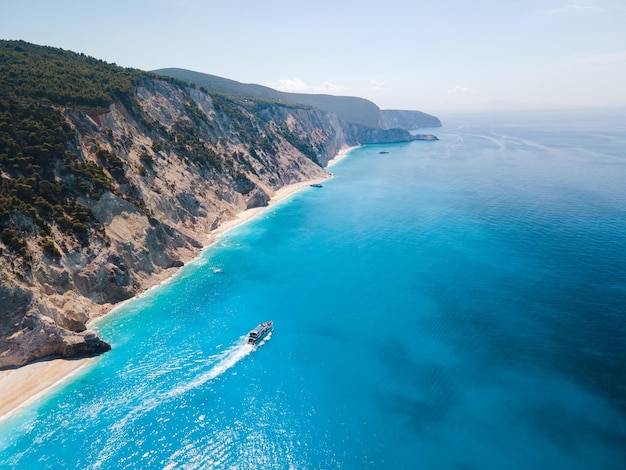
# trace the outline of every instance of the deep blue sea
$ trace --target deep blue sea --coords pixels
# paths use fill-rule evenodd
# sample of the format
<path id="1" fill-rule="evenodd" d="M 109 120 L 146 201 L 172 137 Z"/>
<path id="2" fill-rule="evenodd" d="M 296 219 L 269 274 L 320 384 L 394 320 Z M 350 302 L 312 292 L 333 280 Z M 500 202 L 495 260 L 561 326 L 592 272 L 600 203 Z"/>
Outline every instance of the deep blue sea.
<path id="1" fill-rule="evenodd" d="M 321 188 L 308 188 L 274 206 L 254 221 L 232 230 L 166 284 L 118 308 L 95 326 L 113 348 L 63 385 L 0 424 L 0 468 L 161 469 L 230 468 L 369 469 L 626 469 L 626 112 L 556 112 L 443 116 L 445 127 L 432 130 L 441 140 L 360 147 L 330 170 L 336 175 Z M 245 345 L 245 334 L 262 321 L 274 319 L 275 331 L 260 346 Z"/>

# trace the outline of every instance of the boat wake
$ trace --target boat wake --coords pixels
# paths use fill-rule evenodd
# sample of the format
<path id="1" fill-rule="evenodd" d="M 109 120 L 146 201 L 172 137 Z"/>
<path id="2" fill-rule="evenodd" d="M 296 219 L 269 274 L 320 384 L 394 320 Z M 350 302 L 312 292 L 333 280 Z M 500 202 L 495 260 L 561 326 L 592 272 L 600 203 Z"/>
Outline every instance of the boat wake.
<path id="1" fill-rule="evenodd" d="M 169 397 L 178 396 L 190 390 L 200 387 L 210 381 L 214 380 L 232 368 L 243 359 L 268 341 L 271 337 L 271 332 L 256 345 L 247 344 L 247 335 L 241 337 L 237 343 L 224 351 L 209 358 L 207 362 L 211 365 L 209 369 L 201 373 L 191 381 L 175 388 L 168 393 Z"/>

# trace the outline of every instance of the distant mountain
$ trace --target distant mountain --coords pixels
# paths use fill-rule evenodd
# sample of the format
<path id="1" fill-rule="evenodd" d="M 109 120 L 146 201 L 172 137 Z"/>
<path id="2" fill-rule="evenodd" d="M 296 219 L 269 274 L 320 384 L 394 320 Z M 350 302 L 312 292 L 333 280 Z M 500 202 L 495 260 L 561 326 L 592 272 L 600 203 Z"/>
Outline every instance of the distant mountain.
<path id="1" fill-rule="evenodd" d="M 426 128 L 441 127 L 441 121 L 436 117 L 420 111 L 400 110 L 381 110 L 381 126 L 385 129 L 399 128 L 412 130 Z"/>
<path id="2" fill-rule="evenodd" d="M 397 128 L 409 130 L 425 127 L 440 127 L 441 123 L 438 118 L 419 111 L 409 111 L 381 110 L 376 104 L 364 98 L 321 94 L 287 93 L 257 84 L 245 84 L 232 80 L 208 74 L 177 68 L 166 68 L 153 71 L 155 73 L 188 81 L 211 92 L 215 92 L 238 97 L 244 99 L 248 98 L 277 100 L 281 102 L 303 104 L 333 113 L 347 122 L 357 124 L 374 129 L 388 129 Z"/>

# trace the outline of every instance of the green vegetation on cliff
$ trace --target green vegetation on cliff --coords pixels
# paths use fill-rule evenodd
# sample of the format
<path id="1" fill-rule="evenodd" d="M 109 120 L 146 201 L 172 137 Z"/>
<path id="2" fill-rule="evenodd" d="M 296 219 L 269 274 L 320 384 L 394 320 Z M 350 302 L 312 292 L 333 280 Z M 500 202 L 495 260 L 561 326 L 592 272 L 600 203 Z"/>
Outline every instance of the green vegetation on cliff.
<path id="1" fill-rule="evenodd" d="M 98 199 L 105 191 L 112 191 L 114 186 L 110 174 L 119 184 L 125 179 L 122 160 L 110 152 L 98 151 L 98 163 L 81 159 L 75 150 L 76 133 L 55 105 L 104 110 L 116 100 L 129 101 L 134 85 L 150 74 L 132 69 L 122 68 L 88 56 L 50 47 L 39 46 L 20 41 L 0 41 L 0 155 L 0 237 L 7 247 L 27 260 L 30 256 L 25 240 L 29 235 L 50 236 L 52 226 L 73 237 L 84 245 L 89 243 L 90 232 L 98 235 L 101 231 L 89 208 L 78 200 L 86 198 Z M 58 251 L 50 239 L 46 238 L 40 243 L 46 253 L 56 255 Z"/>
<path id="2" fill-rule="evenodd" d="M 138 83 L 148 74 L 138 70 L 120 67 L 88 56 L 50 47 L 34 45 L 23 41 L 0 41 L 0 97 L 15 97 L 37 99 L 60 105 L 95 107 L 107 107 L 117 99 L 121 99 L 131 93 L 134 85 Z"/>
<path id="3" fill-rule="evenodd" d="M 97 230 L 97 225 L 89 209 L 77 200 L 81 197 L 98 197 L 106 190 L 111 189 L 111 179 L 103 172 L 101 167 L 91 162 L 80 161 L 75 153 L 69 150 L 69 143 L 74 137 L 74 133 L 61 114 L 53 108 L 34 103 L 21 103 L 0 99 L 0 229 L 2 240 L 10 248 L 28 260 L 28 252 L 23 240 L 26 234 L 38 230 L 44 235 L 49 235 L 53 224 L 58 226 L 61 231 L 72 235 L 82 243 L 86 243 L 90 225 Z"/>
<path id="4" fill-rule="evenodd" d="M 64 109 L 81 109 L 91 114 L 105 114 L 112 103 L 120 100 L 132 112 L 140 113 L 133 88 L 155 74 L 117 66 L 85 55 L 46 46 L 40 46 L 21 41 L 0 41 L 0 240 L 8 250 L 29 261 L 31 256 L 26 240 L 34 237 L 47 254 L 57 255 L 59 251 L 50 237 L 54 226 L 86 247 L 91 237 L 104 238 L 102 228 L 85 202 L 99 199 L 107 190 L 117 194 L 145 212 L 145 205 L 126 175 L 125 163 L 112 151 L 96 148 L 95 161 L 83 158 L 77 148 L 77 134 L 62 113 Z M 162 143 L 190 160 L 218 168 L 222 165 L 214 151 L 197 137 L 193 123 L 181 121 L 169 129 L 159 128 L 166 137 Z M 188 107 L 198 119 L 206 118 L 190 100 Z M 151 157 L 144 155 L 142 162 L 150 167 Z M 182 84 L 179 80 L 171 78 L 167 82 Z M 160 123 L 143 123 L 149 128 Z M 155 148 L 160 149 L 162 144 L 155 140 Z"/>

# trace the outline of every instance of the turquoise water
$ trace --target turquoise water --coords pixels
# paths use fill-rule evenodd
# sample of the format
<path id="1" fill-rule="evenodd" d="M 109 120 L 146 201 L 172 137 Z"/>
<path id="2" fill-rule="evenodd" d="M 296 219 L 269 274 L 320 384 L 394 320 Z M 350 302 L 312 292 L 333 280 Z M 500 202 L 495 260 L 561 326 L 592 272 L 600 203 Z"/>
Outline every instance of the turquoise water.
<path id="1" fill-rule="evenodd" d="M 465 468 L 488 469 L 515 468 L 626 469 L 626 119 L 624 114 L 542 113 L 444 118 L 446 127 L 435 130 L 441 141 L 361 147 L 331 169 L 336 175 L 320 189 L 309 187 L 251 222 L 232 231 L 164 286 L 122 306 L 97 326 L 113 348 L 63 387 L 0 424 L 0 468 Z M 258 323 L 274 319 L 274 333 L 256 348 L 245 344 L 245 334 Z"/>

